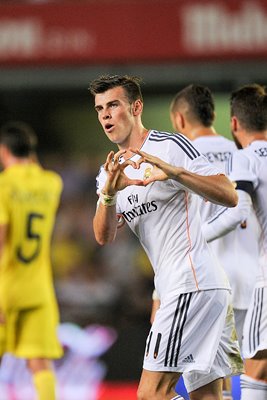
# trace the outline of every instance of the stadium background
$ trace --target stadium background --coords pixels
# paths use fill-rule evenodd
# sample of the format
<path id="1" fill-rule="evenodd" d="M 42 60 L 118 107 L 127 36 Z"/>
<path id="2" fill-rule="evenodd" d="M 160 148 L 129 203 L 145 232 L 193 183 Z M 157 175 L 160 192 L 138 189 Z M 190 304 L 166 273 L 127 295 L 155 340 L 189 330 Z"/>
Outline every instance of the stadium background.
<path id="1" fill-rule="evenodd" d="M 52 250 L 55 284 L 63 323 L 71 323 L 82 328 L 98 324 L 116 329 L 117 339 L 100 359 L 106 367 L 104 382 L 98 399 L 134 399 L 134 393 L 141 369 L 144 344 L 148 329 L 153 281 L 151 268 L 142 250 L 128 229 L 120 230 L 117 242 L 100 249 L 93 237 L 92 222 L 95 206 L 95 177 L 111 145 L 100 129 L 87 88 L 89 81 L 100 74 L 113 73 L 137 75 L 143 77 L 144 121 L 146 127 L 167 130 L 172 130 L 169 118 L 169 104 L 176 91 L 190 83 L 200 83 L 209 86 L 215 94 L 216 106 L 216 130 L 230 138 L 228 102 L 230 91 L 242 84 L 256 82 L 265 84 L 267 80 L 267 1 L 159 0 L 84 0 L 24 1 L 0 0 L 0 123 L 10 119 L 21 119 L 31 124 L 39 135 L 39 156 L 43 165 L 60 172 L 65 186 L 55 231 Z M 235 380 L 235 400 L 239 399 L 238 381 Z M 93 400 L 88 394 L 78 400 Z"/>

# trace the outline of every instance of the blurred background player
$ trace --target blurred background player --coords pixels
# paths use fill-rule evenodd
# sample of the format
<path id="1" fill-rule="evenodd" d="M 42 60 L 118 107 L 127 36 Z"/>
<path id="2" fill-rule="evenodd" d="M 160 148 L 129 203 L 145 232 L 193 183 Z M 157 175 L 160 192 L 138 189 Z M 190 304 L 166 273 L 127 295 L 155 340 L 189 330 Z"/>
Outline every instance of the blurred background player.
<path id="1" fill-rule="evenodd" d="M 234 142 L 218 134 L 213 126 L 215 118 L 215 105 L 213 96 L 208 87 L 193 84 L 186 87 L 176 94 L 171 104 L 170 111 L 170 115 L 173 126 L 176 131 L 182 133 L 190 139 L 194 141 L 194 145 L 207 157 L 209 161 L 215 165 L 224 173 L 229 175 L 233 153 L 237 148 Z M 259 235 L 259 227 L 255 214 L 251 208 L 250 213 L 245 220 L 240 223 L 236 230 L 214 241 L 210 242 L 210 246 L 218 258 L 225 270 L 229 279 L 232 290 L 232 298 L 237 334 L 240 346 L 241 347 L 243 332 L 244 321 L 251 297 L 258 265 L 258 259 L 259 251 L 258 247 Z M 212 203 L 199 198 L 200 202 L 200 211 L 203 222 L 213 215 L 215 219 L 218 212 L 222 209 Z M 230 388 L 230 382 L 224 382 L 225 387 L 224 394 L 224 399 L 231 399 Z"/>
<path id="2" fill-rule="evenodd" d="M 203 229 L 207 238 L 212 239 L 224 234 L 237 227 L 244 218 L 249 214 L 252 202 L 261 229 L 259 246 L 260 245 L 259 267 L 257 271 L 256 282 L 245 321 L 244 329 L 243 352 L 245 359 L 245 375 L 241 376 L 241 400 L 267 400 L 267 394 L 267 204 L 266 200 L 267 196 L 267 95 L 265 87 L 256 84 L 243 86 L 231 94 L 231 127 L 233 136 L 240 150 L 234 153 L 230 178 L 236 182 L 236 188 L 239 194 L 239 202 L 233 214 L 229 209 L 225 209 L 216 219 L 211 219 L 205 223 Z"/>
<path id="3" fill-rule="evenodd" d="M 233 152 L 237 150 L 236 146 L 234 142 L 218 134 L 213 126 L 215 118 L 215 105 L 213 96 L 209 88 L 201 85 L 192 84 L 186 87 L 177 93 L 171 103 L 170 110 L 170 116 L 174 129 L 194 141 L 194 144 L 208 159 L 212 163 L 224 173 L 229 175 L 229 166 L 231 163 Z M 237 334 L 240 346 L 242 342 L 243 328 L 245 317 L 249 304 L 255 280 L 255 273 L 258 263 L 258 224 L 253 209 L 245 222 L 242 222 L 235 231 L 210 243 L 213 251 L 216 255 L 224 268 L 229 279 L 232 290 L 232 298 Z M 204 221 L 209 217 L 216 214 L 221 208 L 210 202 L 208 202 L 199 197 L 201 219 Z M 224 399 L 228 400 L 232 399 L 230 390 L 231 390 L 230 380 L 224 380 Z M 153 298 L 152 318 L 160 303 L 155 292 Z"/>
<path id="4" fill-rule="evenodd" d="M 0 347 L 1 355 L 7 352 L 26 359 L 28 367 L 33 376 L 33 380 L 39 400 L 54 400 L 56 383 L 51 360 L 62 356 L 62 350 L 57 337 L 57 328 L 59 320 L 58 310 L 54 291 L 50 261 L 50 243 L 56 214 L 62 189 L 62 180 L 56 173 L 43 169 L 36 161 L 35 149 L 37 142 L 36 135 L 28 125 L 21 122 L 12 121 L 7 123 L 0 128 L 0 160 L 4 170 L 0 175 L 0 286 L 1 336 Z"/>
<path id="5" fill-rule="evenodd" d="M 194 145 L 207 157 L 209 161 L 215 165 L 224 173 L 229 175 L 233 153 L 237 148 L 234 142 L 218 134 L 213 126 L 215 118 L 215 106 L 213 96 L 209 88 L 199 85 L 190 85 L 179 91 L 171 103 L 170 114 L 173 126 L 175 130 L 182 133 L 190 139 L 194 141 Z M 232 290 L 232 299 L 234 310 L 237 333 L 240 346 L 242 341 L 244 319 L 248 308 L 255 280 L 255 274 L 258 264 L 259 244 L 259 226 L 253 209 L 252 208 L 249 216 L 240 224 L 236 230 L 217 240 L 210 242 L 210 245 L 222 264 L 226 272 L 230 282 Z M 217 214 L 222 209 L 212 203 L 200 199 L 200 207 L 201 217 L 204 222 L 207 218 Z"/>

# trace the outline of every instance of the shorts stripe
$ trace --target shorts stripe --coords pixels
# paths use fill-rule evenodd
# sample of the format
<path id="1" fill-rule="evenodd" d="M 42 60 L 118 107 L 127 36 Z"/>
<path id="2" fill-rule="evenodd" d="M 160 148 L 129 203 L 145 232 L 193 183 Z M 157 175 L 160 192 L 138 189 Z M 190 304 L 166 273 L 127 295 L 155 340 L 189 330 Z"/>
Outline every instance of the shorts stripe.
<path id="1" fill-rule="evenodd" d="M 260 342 L 260 326 L 262 314 L 263 300 L 263 288 L 256 288 L 254 294 L 254 304 L 252 316 L 249 329 L 249 350 L 250 352 L 254 352 L 259 344 Z"/>
<path id="2" fill-rule="evenodd" d="M 158 332 L 157 339 L 154 351 L 154 358 L 156 359 L 158 355 L 160 344 L 162 336 L 162 335 L 163 334 L 159 333 Z"/>
<path id="3" fill-rule="evenodd" d="M 146 356 L 148 356 L 150 347 L 151 340 L 152 338 L 153 332 L 151 331 L 149 336 L 148 341 L 146 352 Z"/>
<path id="4" fill-rule="evenodd" d="M 187 317 L 187 313 L 192 295 L 192 293 L 188 293 L 186 294 L 181 294 L 178 299 L 176 308 L 168 341 L 164 365 L 172 367 L 177 366 L 179 353 L 182 339 L 183 330 Z M 174 358 L 175 355 L 175 360 Z"/>

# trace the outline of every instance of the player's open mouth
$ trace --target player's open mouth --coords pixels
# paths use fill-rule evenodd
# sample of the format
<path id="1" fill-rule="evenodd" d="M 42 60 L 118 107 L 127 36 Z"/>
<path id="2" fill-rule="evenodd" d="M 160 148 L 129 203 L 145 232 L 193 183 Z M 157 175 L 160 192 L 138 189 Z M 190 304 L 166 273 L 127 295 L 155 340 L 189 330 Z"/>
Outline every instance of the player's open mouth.
<path id="1" fill-rule="evenodd" d="M 106 124 L 105 126 L 105 130 L 108 131 L 109 131 L 115 126 L 111 124 Z"/>

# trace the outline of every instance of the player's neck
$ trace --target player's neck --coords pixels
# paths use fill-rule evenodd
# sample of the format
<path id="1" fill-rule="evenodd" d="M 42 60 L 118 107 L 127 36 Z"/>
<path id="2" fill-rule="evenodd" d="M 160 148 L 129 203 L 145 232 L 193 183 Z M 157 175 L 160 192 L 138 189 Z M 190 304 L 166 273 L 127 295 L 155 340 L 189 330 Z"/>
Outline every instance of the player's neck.
<path id="1" fill-rule="evenodd" d="M 5 161 L 5 163 L 4 167 L 7 168 L 8 168 L 15 165 L 23 165 L 28 164 L 32 162 L 29 158 L 20 158 L 12 156 Z"/>
<path id="2" fill-rule="evenodd" d="M 119 145 L 119 149 L 122 150 L 126 150 L 126 152 L 123 157 L 125 159 L 129 158 L 133 155 L 132 152 L 128 151 L 129 148 L 138 149 L 140 149 L 143 145 L 148 135 L 149 130 L 145 128 L 143 126 L 134 133 L 132 133 L 127 142 L 121 145 Z"/>
<path id="3" fill-rule="evenodd" d="M 242 147 L 244 148 L 250 145 L 252 142 L 257 141 L 267 141 L 267 131 L 263 131 L 265 132 L 252 132 L 243 136 L 241 143 Z"/>
<path id="4" fill-rule="evenodd" d="M 218 134 L 216 132 L 214 127 L 212 126 L 210 127 L 200 126 L 198 127 L 193 127 L 191 133 L 190 131 L 190 136 L 191 140 L 197 139 L 197 138 L 205 136 L 218 136 Z"/>

